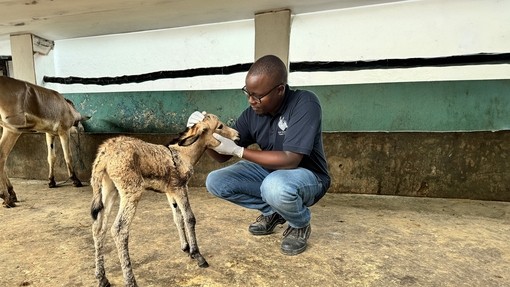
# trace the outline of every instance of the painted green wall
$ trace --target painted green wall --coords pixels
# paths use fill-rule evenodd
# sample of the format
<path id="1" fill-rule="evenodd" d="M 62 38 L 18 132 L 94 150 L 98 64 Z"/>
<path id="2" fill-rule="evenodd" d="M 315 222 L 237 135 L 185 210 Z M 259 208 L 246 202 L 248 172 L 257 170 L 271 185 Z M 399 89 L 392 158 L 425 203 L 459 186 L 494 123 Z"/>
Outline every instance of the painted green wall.
<path id="1" fill-rule="evenodd" d="M 218 90 L 216 91 L 171 91 L 103 93 L 77 94 L 65 94 L 64 96 L 73 101 L 80 112 L 84 115 L 91 116 L 91 119 L 84 123 L 85 131 L 95 133 L 180 133 L 186 125 L 187 118 L 195 110 L 205 111 L 219 115 L 225 123 L 232 124 L 236 117 L 245 107 L 247 103 L 240 90 Z"/>
<path id="2" fill-rule="evenodd" d="M 492 80 L 488 81 L 458 81 L 373 84 L 309 87 L 319 95 L 323 106 L 324 122 L 324 131 L 455 131 L 484 131 L 505 130 L 510 128 L 510 80 Z"/>
<path id="3" fill-rule="evenodd" d="M 312 90 L 318 95 L 323 106 L 323 128 L 324 132 L 421 131 L 445 132 L 456 131 L 485 131 L 506 130 L 510 128 L 510 80 L 481 80 L 472 81 L 417 82 L 298 87 Z M 240 89 L 230 90 L 196 91 L 172 91 L 72 94 L 64 95 L 75 103 L 82 114 L 93 116 L 84 126 L 87 132 L 96 133 L 178 133 L 182 130 L 190 113 L 196 110 L 204 110 L 218 115 L 226 122 L 231 124 L 237 116 L 248 104 Z"/>

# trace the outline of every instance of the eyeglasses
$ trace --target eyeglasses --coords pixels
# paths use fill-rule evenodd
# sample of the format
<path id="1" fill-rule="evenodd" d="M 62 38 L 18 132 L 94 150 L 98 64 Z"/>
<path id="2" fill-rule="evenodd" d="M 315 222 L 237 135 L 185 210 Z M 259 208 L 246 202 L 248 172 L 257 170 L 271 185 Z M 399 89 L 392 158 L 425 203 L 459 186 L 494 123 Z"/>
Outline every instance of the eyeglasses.
<path id="1" fill-rule="evenodd" d="M 241 89 L 244 94 L 249 98 L 251 97 L 252 98 L 258 101 L 258 103 L 261 103 L 262 99 L 270 94 L 274 90 L 278 87 L 284 84 L 282 83 L 281 83 L 277 85 L 273 87 L 273 88 L 263 95 L 258 97 L 256 97 L 250 94 L 250 93 L 246 88 L 246 86 L 245 86 Z"/>

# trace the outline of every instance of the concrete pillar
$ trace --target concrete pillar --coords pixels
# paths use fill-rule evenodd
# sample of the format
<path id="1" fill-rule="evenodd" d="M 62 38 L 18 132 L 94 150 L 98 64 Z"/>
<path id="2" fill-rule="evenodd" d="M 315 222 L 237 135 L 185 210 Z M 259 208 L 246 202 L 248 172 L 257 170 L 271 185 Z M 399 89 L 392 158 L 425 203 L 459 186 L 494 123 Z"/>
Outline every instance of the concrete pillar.
<path id="1" fill-rule="evenodd" d="M 36 82 L 34 55 L 32 38 L 32 34 L 22 34 L 20 35 L 11 35 L 10 38 L 12 56 L 13 70 L 13 77 L 17 79 L 23 80 L 35 84 Z"/>
<path id="2" fill-rule="evenodd" d="M 267 54 L 273 54 L 279 57 L 289 68 L 289 47 L 290 39 L 291 17 L 291 10 L 281 10 L 279 11 L 262 12 L 255 15 L 255 60 Z"/>

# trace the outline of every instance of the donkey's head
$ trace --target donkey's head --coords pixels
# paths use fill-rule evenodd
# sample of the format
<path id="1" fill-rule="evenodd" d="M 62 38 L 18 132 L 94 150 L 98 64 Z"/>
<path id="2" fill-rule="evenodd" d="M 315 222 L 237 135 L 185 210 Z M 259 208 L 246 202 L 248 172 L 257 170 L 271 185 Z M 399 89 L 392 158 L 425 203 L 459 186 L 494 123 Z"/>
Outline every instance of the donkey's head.
<path id="1" fill-rule="evenodd" d="M 83 132 L 84 130 L 82 123 L 90 119 L 92 117 L 88 116 L 84 116 L 79 113 L 74 104 L 70 99 L 64 98 L 64 99 L 69 107 L 69 111 L 70 110 L 73 117 L 73 123 L 71 129 L 72 132 Z"/>
<path id="2" fill-rule="evenodd" d="M 213 137 L 213 133 L 219 134 L 234 141 L 239 140 L 239 133 L 234 129 L 229 127 L 222 122 L 216 115 L 212 114 L 205 114 L 204 119 L 201 121 L 190 127 L 189 127 L 169 144 L 177 144 L 181 146 L 188 146 L 194 143 L 199 139 L 203 139 L 204 147 L 211 148 L 219 145 L 219 141 Z"/>

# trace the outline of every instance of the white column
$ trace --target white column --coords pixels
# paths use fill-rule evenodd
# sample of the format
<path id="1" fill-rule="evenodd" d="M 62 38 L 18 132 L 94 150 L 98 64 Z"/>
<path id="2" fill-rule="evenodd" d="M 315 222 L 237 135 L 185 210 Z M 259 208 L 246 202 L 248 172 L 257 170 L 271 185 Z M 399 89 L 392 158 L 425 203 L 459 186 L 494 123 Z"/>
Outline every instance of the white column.
<path id="1" fill-rule="evenodd" d="M 291 21 L 291 10 L 281 10 L 279 11 L 262 12 L 255 15 L 255 60 L 265 55 L 270 54 L 278 56 L 289 67 L 289 49 Z"/>
<path id="2" fill-rule="evenodd" d="M 13 72 L 13 77 L 17 79 L 23 80 L 32 83 L 36 84 L 36 79 L 34 57 L 33 45 L 32 38 L 32 34 L 22 34 L 20 35 L 11 35 L 10 38 L 12 56 Z"/>

